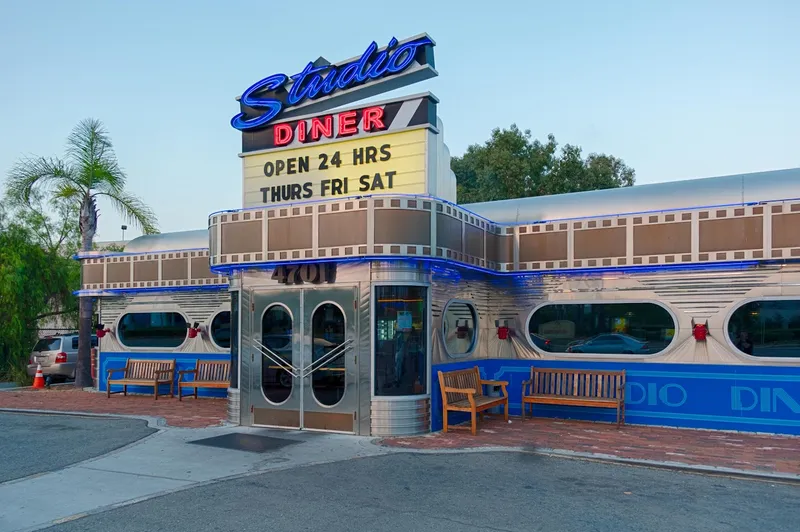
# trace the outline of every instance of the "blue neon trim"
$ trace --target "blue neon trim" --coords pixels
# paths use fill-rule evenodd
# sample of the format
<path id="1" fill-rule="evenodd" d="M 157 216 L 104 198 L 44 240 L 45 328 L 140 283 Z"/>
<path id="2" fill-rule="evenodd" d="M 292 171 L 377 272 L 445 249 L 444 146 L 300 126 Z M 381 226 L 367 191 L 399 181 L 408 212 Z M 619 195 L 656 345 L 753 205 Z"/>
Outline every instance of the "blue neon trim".
<path id="1" fill-rule="evenodd" d="M 263 262 L 242 264 L 218 265 L 209 267 L 212 273 L 229 275 L 237 271 L 243 271 L 253 269 L 267 269 L 290 264 L 294 265 L 299 264 L 365 262 L 395 262 L 400 261 L 416 263 L 425 263 L 444 264 L 451 268 L 466 269 L 506 277 L 526 277 L 552 275 L 580 275 L 604 273 L 640 273 L 670 271 L 683 271 L 721 269 L 742 270 L 751 268 L 763 263 L 759 261 L 747 261 L 733 262 L 676 264 L 655 266 L 649 265 L 599 268 L 557 269 L 542 271 L 524 271 L 502 272 L 469 264 L 457 262 L 447 259 L 432 257 L 392 256 L 369 255 L 357 257 L 304 259 L 300 260 Z"/>
<path id="2" fill-rule="evenodd" d="M 204 291 L 220 291 L 229 289 L 230 284 L 216 284 L 214 285 L 192 286 L 168 287 L 132 288 L 118 289 L 110 289 L 82 290 L 74 291 L 73 295 L 86 297 L 87 296 L 95 296 L 100 297 L 104 296 L 146 292 L 150 293 L 181 292 Z"/>

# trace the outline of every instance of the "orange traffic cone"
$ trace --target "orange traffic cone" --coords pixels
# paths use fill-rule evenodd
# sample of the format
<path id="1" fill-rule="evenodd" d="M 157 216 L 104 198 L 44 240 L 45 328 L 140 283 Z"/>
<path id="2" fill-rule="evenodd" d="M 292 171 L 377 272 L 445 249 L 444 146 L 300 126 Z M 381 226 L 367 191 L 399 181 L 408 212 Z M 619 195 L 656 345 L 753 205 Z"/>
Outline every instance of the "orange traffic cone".
<path id="1" fill-rule="evenodd" d="M 33 384 L 33 389 L 41 389 L 45 388 L 45 383 L 42 371 L 41 365 L 38 365 Z"/>

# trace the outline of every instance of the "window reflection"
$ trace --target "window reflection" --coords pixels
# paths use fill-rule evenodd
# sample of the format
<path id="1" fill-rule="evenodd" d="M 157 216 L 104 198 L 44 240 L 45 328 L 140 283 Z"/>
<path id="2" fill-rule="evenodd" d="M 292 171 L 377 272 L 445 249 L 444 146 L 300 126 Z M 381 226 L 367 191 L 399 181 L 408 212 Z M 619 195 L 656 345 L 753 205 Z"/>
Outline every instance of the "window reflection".
<path id="1" fill-rule="evenodd" d="M 551 352 L 584 353 L 617 355 L 624 354 L 655 354 L 661 352 L 670 344 L 675 333 L 675 323 L 668 311 L 659 305 L 652 303 L 598 303 L 594 304 L 569 303 L 548 305 L 539 308 L 531 317 L 528 328 L 531 340 L 538 350 Z"/>
<path id="2" fill-rule="evenodd" d="M 127 347 L 142 347 L 175 348 L 184 343 L 188 333 L 188 325 L 185 319 L 181 314 L 174 312 L 154 312 L 150 313 L 132 313 L 126 314 L 120 319 L 117 332 L 117 337 L 121 344 Z"/>
<path id="3" fill-rule="evenodd" d="M 269 355 L 276 360 L 262 355 L 262 389 L 266 398 L 273 403 L 281 403 L 288 399 L 291 393 L 293 385 L 293 379 L 291 373 L 285 369 L 292 365 L 292 319 L 290 313 L 282 306 L 273 304 L 265 313 L 262 319 L 262 332 L 261 343 L 270 351 Z"/>
<path id="4" fill-rule="evenodd" d="M 728 333 L 731 341 L 738 350 L 746 354 L 758 357 L 800 357 L 800 300 L 764 300 L 750 302 L 738 308 L 731 316 L 728 326 Z"/>
<path id="5" fill-rule="evenodd" d="M 217 314 L 212 321 L 210 328 L 210 334 L 212 339 L 216 345 L 222 348 L 230 348 L 231 344 L 231 313 L 228 311 L 224 311 Z"/>
<path id="6" fill-rule="evenodd" d="M 473 349 L 476 341 L 476 324 L 477 320 L 476 313 L 474 306 L 464 302 L 452 302 L 447 305 L 443 318 L 443 333 L 446 349 L 449 355 L 454 357 L 465 356 L 469 354 Z"/>
<path id="7" fill-rule="evenodd" d="M 426 302 L 427 288 L 414 286 L 377 286 L 375 290 L 375 303 L 374 307 L 375 319 L 375 394 L 381 396 L 413 395 L 427 393 L 427 357 Z"/>

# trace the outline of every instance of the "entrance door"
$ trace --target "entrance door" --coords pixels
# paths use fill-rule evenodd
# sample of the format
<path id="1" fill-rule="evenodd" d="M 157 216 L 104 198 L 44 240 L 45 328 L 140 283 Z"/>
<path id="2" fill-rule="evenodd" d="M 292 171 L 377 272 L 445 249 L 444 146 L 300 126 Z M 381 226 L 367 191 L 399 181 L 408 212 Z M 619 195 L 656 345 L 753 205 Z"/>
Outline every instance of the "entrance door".
<path id="1" fill-rule="evenodd" d="M 252 316 L 254 333 L 252 351 L 261 361 L 254 360 L 251 383 L 253 410 L 253 424 L 260 425 L 347 432 L 355 432 L 358 416 L 357 358 L 356 343 L 358 328 L 355 311 L 356 287 L 339 287 L 254 290 L 252 294 L 253 308 Z"/>

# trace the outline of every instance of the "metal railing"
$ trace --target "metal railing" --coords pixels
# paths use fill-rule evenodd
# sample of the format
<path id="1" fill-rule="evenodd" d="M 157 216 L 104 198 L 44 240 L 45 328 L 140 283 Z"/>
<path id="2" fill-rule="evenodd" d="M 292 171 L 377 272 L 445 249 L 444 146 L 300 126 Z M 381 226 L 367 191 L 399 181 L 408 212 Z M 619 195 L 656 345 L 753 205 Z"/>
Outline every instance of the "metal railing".
<path id="1" fill-rule="evenodd" d="M 257 340 L 253 340 L 253 344 L 258 347 L 262 355 L 268 359 L 280 369 L 285 371 L 290 374 L 293 378 L 304 378 L 309 376 L 329 363 L 338 358 L 351 349 L 354 342 L 354 339 L 347 339 L 322 357 L 303 368 L 298 373 L 295 367 L 288 361 L 273 351 Z"/>

